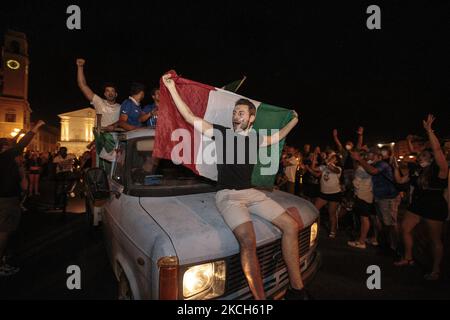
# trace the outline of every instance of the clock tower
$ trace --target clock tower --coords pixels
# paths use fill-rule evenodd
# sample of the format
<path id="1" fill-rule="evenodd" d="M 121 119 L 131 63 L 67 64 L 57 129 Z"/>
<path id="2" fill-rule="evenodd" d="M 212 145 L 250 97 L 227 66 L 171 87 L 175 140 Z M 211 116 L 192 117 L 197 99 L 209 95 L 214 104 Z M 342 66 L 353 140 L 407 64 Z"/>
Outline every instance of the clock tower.
<path id="1" fill-rule="evenodd" d="M 1 50 L 0 79 L 0 137 L 12 137 L 14 133 L 21 129 L 30 129 L 30 117 L 31 111 L 28 100 L 28 77 L 29 69 L 28 44 L 26 36 L 24 33 L 8 30 L 4 36 L 4 43 Z"/>
<path id="2" fill-rule="evenodd" d="M 28 100 L 28 69 L 29 65 L 28 54 L 28 43 L 25 34 L 12 31 L 8 31 L 5 35 L 5 40 L 4 45 L 2 48 L 2 59 L 3 81 L 2 92 L 0 93 L 4 96 Z"/>

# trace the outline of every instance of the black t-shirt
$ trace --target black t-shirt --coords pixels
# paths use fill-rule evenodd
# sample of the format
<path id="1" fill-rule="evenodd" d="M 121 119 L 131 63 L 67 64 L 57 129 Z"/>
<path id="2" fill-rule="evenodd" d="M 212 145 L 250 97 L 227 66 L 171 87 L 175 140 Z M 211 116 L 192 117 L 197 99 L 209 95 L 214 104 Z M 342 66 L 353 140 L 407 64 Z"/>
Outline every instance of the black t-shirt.
<path id="1" fill-rule="evenodd" d="M 236 133 L 231 129 L 215 124 L 212 127 L 221 134 L 220 138 L 215 132 L 213 139 L 215 139 L 217 159 L 218 181 L 217 185 L 218 189 L 233 189 L 240 190 L 252 188 L 251 182 L 254 164 L 256 164 L 259 145 L 262 141 L 255 131 L 251 130 L 247 136 Z"/>
<path id="2" fill-rule="evenodd" d="M 318 184 L 319 182 L 319 180 L 312 174 L 311 174 L 307 169 L 303 175 L 303 180 L 302 178 L 303 183 L 308 185 L 311 184 Z M 303 163 L 306 167 L 306 165 L 310 167 L 312 166 L 312 162 L 310 159 L 306 158 L 303 161 Z"/>
<path id="3" fill-rule="evenodd" d="M 354 169 L 354 165 L 353 160 L 349 152 L 346 149 L 343 154 L 343 166 L 344 170 L 350 170 Z"/>
<path id="4" fill-rule="evenodd" d="M 412 182 L 415 187 L 415 193 L 416 195 L 420 193 L 426 192 L 427 193 L 432 192 L 441 193 L 447 188 L 448 184 L 448 178 L 443 179 L 439 178 L 440 169 L 434 160 L 433 163 L 429 167 L 425 168 L 419 168 L 418 175 Z"/>

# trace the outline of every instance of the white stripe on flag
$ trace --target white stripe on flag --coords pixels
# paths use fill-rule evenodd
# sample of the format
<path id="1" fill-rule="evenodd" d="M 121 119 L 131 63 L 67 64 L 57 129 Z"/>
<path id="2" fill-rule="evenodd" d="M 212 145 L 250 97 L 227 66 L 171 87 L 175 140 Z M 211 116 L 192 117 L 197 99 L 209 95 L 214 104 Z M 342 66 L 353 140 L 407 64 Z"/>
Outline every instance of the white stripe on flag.
<path id="1" fill-rule="evenodd" d="M 235 93 L 220 89 L 210 91 L 207 106 L 204 117 L 205 120 L 213 124 L 218 124 L 232 129 L 232 115 L 235 104 L 239 99 L 244 98 L 249 100 L 254 103 L 257 109 L 261 104 L 261 102 L 244 97 Z M 206 164 L 203 158 L 203 153 L 206 150 L 212 150 L 208 154 L 215 153 L 215 147 L 212 140 L 208 137 L 202 136 L 201 150 L 198 150 L 196 161 L 196 168 L 201 176 L 206 177 L 217 182 L 217 168 L 216 164 Z"/>
<path id="2" fill-rule="evenodd" d="M 204 118 L 207 121 L 214 124 L 218 124 L 227 127 L 232 128 L 232 114 L 235 104 L 238 100 L 243 98 L 249 100 L 255 104 L 257 109 L 261 103 L 255 100 L 249 99 L 240 95 L 227 91 L 221 89 L 218 89 L 210 91 L 209 96 L 208 102 Z"/>

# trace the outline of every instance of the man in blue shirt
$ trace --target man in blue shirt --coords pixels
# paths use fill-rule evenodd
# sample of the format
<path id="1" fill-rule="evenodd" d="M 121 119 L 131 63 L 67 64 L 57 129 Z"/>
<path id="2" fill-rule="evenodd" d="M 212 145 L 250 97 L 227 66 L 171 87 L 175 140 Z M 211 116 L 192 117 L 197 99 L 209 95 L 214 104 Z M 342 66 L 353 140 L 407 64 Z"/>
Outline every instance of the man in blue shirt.
<path id="1" fill-rule="evenodd" d="M 145 94 L 145 85 L 138 83 L 133 83 L 131 87 L 130 93 L 130 97 L 122 103 L 120 111 L 119 126 L 120 127 L 128 131 L 136 129 L 142 126 L 140 119 L 142 113 L 141 109 L 140 104 L 144 98 Z"/>
<path id="2" fill-rule="evenodd" d="M 154 127 L 156 126 L 157 118 L 157 114 L 159 105 L 160 95 L 160 91 L 158 88 L 154 88 L 151 95 L 154 102 L 153 104 L 150 104 L 144 107 L 143 106 L 142 113 L 140 119 L 142 123 L 146 122 L 147 127 Z"/>
<path id="3" fill-rule="evenodd" d="M 391 165 L 383 160 L 383 156 L 380 149 L 374 149 L 369 152 L 367 159 L 367 161 L 360 157 L 359 153 L 355 152 L 352 155 L 353 159 L 359 162 L 362 167 L 372 176 L 373 191 L 375 200 L 375 207 L 379 216 L 387 230 L 387 237 L 389 240 L 391 249 L 396 250 L 398 242 L 398 230 L 397 223 L 398 207 L 400 203 L 400 199 Z"/>

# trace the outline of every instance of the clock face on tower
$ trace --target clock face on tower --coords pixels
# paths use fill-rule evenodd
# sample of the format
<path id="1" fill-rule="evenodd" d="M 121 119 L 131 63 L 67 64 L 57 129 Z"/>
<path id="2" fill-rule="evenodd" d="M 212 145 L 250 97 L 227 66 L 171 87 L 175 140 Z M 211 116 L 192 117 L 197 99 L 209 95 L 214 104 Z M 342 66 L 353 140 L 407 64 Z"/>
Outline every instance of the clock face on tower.
<path id="1" fill-rule="evenodd" d="M 6 62 L 7 67 L 13 70 L 16 70 L 20 68 L 20 64 L 17 60 L 11 59 Z"/>

